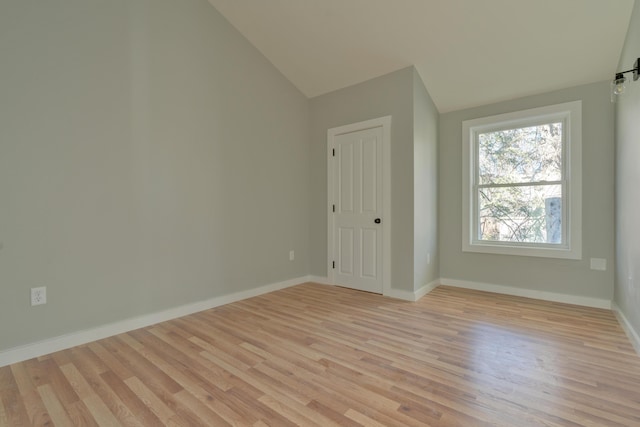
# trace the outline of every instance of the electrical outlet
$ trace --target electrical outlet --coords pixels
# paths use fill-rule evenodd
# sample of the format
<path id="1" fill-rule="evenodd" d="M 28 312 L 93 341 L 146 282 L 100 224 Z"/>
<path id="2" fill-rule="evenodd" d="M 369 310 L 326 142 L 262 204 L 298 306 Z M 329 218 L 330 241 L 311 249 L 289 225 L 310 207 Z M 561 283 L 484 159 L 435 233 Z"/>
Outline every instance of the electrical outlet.
<path id="1" fill-rule="evenodd" d="M 290 261 L 294 261 L 295 257 L 295 253 L 294 250 L 291 250 L 289 253 L 289 259 Z"/>
<path id="2" fill-rule="evenodd" d="M 31 288 L 31 306 L 46 304 L 46 287 L 39 287 L 37 288 Z"/>

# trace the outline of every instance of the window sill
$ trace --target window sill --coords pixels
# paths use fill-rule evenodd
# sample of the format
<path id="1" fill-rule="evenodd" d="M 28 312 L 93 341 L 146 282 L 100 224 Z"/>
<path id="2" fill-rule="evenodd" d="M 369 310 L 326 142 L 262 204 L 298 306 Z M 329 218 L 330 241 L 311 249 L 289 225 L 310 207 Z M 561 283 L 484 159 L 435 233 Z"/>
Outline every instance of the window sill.
<path id="1" fill-rule="evenodd" d="M 578 260 L 582 259 L 581 249 L 574 249 L 563 247 L 553 248 L 555 247 L 541 247 L 519 246 L 504 244 L 493 244 L 484 242 L 482 243 L 467 243 L 463 245 L 463 252 L 483 253 L 487 254 L 506 255 L 549 258 Z"/>

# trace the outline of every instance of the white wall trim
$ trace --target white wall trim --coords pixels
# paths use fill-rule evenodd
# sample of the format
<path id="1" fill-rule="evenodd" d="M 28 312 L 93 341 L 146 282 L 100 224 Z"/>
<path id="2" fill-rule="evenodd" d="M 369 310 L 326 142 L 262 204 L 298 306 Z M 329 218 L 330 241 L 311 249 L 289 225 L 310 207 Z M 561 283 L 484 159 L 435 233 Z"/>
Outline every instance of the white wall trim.
<path id="1" fill-rule="evenodd" d="M 423 286 L 414 292 L 403 290 L 390 288 L 385 290 L 383 296 L 408 301 L 417 301 L 424 296 L 440 285 L 440 280 L 438 279 Z M 326 285 L 334 285 L 328 277 L 316 276 L 308 276 L 307 278 L 309 282 Z"/>
<path id="2" fill-rule="evenodd" d="M 23 361 L 94 341 L 173 319 L 264 294 L 311 281 L 316 281 L 310 276 L 304 276 L 243 291 L 169 309 L 163 311 L 119 321 L 94 328 L 67 334 L 13 348 L 0 352 L 0 367 Z"/>
<path id="3" fill-rule="evenodd" d="M 391 288 L 384 290 L 383 296 L 386 297 L 403 300 L 408 301 L 416 301 L 414 292 L 403 290 Z"/>
<path id="4" fill-rule="evenodd" d="M 332 285 L 327 277 L 310 275 L 266 285 L 256 288 L 177 307 L 158 312 L 108 324 L 94 328 L 63 335 L 3 351 L 0 352 L 0 367 L 23 361 L 126 332 L 224 305 L 304 283 L 311 282 L 326 285 Z M 599 308 L 613 309 L 636 351 L 640 354 L 640 337 L 628 321 L 618 306 L 609 300 L 569 295 L 483 283 L 442 278 L 431 282 L 412 292 L 393 288 L 385 290 L 384 296 L 409 301 L 417 301 L 441 284 L 449 286 L 566 303 Z"/>
<path id="5" fill-rule="evenodd" d="M 612 300 L 571 295 L 530 289 L 526 289 L 500 285 L 460 280 L 444 278 L 440 278 L 440 284 L 450 286 L 483 291 L 543 300 L 577 305 L 597 308 L 608 309 L 612 308 Z"/>
<path id="6" fill-rule="evenodd" d="M 312 276 L 308 276 L 308 281 L 311 282 L 319 284 L 334 286 L 333 285 L 328 277 L 318 276 L 310 275 Z"/>
<path id="7" fill-rule="evenodd" d="M 635 350 L 638 355 L 640 355 L 640 336 L 628 320 L 619 306 L 614 302 L 612 304 L 612 308 L 618 320 L 630 341 Z"/>
<path id="8" fill-rule="evenodd" d="M 441 283 L 440 279 L 436 279 L 436 280 L 424 285 L 420 288 L 414 292 L 415 296 L 415 301 L 417 301 L 432 291 L 441 284 Z"/>
<path id="9" fill-rule="evenodd" d="M 440 283 L 440 280 L 436 280 L 424 285 L 420 288 L 412 292 L 404 290 L 396 289 L 386 289 L 383 295 L 386 297 L 394 298 L 413 302 L 417 301 L 437 287 Z"/>

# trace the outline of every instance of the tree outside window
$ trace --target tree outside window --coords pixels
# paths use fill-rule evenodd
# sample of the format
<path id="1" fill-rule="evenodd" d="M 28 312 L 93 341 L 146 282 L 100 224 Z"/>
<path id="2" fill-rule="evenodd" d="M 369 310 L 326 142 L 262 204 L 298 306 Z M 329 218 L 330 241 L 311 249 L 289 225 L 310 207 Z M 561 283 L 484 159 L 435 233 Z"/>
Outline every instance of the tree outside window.
<path id="1" fill-rule="evenodd" d="M 545 243 L 562 244 L 562 150 L 563 128 L 562 121 L 520 128 L 478 133 L 478 183 L 476 187 L 479 213 L 478 240 Z"/>

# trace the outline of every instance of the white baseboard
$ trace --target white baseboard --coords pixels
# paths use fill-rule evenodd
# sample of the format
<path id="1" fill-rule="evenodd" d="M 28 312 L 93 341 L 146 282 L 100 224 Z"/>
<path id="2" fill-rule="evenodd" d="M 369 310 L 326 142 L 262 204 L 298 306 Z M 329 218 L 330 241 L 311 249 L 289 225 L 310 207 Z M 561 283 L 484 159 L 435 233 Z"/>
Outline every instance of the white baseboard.
<path id="1" fill-rule="evenodd" d="M 403 290 L 391 288 L 383 291 L 383 296 L 391 298 L 403 300 L 408 301 L 416 301 L 415 298 L 414 292 Z"/>
<path id="2" fill-rule="evenodd" d="M 216 307 L 308 282 L 330 285 L 328 278 L 317 276 L 306 276 L 266 285 L 256 288 L 177 307 L 154 313 L 124 320 L 97 327 L 60 336 L 10 349 L 0 352 L 0 367 L 8 365 L 112 336 Z M 383 296 L 410 301 L 417 301 L 441 284 L 457 287 L 506 294 L 600 308 L 613 309 L 635 348 L 640 355 L 640 337 L 617 306 L 608 300 L 509 287 L 505 286 L 443 278 L 429 283 L 414 292 L 396 289 L 387 290 Z"/>
<path id="3" fill-rule="evenodd" d="M 383 296 L 398 299 L 410 301 L 416 301 L 414 292 L 396 289 L 389 289 L 383 291 Z M 309 276 L 309 281 L 320 284 L 329 285 L 333 286 L 334 285 L 328 277 L 316 276 Z"/>
<path id="4" fill-rule="evenodd" d="M 384 296 L 413 302 L 417 301 L 437 287 L 440 283 L 438 279 L 423 286 L 415 291 L 408 291 L 396 289 L 389 289 L 384 292 Z"/>
<path id="5" fill-rule="evenodd" d="M 426 285 L 415 291 L 409 291 L 397 289 L 388 289 L 383 292 L 383 296 L 409 301 L 416 301 L 433 290 L 440 284 L 439 280 L 436 280 Z M 328 277 L 316 276 L 308 276 L 308 280 L 315 283 L 333 286 Z"/>
<path id="6" fill-rule="evenodd" d="M 108 324 L 94 328 L 63 335 L 14 348 L 0 352 L 0 367 L 8 365 L 87 343 L 137 329 L 227 304 L 246 299 L 314 280 L 309 275 L 304 277 L 292 279 L 226 295 L 161 311 Z"/>
<path id="7" fill-rule="evenodd" d="M 640 355 L 640 336 L 628 320 L 618 305 L 614 303 L 612 304 L 612 308 L 617 318 L 623 329 L 627 335 L 637 354 Z"/>
<path id="8" fill-rule="evenodd" d="M 432 291 L 441 284 L 440 278 L 435 280 L 425 285 L 419 289 L 414 292 L 415 296 L 415 301 L 419 301 L 418 300 Z"/>
<path id="9" fill-rule="evenodd" d="M 501 285 L 459 280 L 454 279 L 440 278 L 440 284 L 449 286 L 497 293 L 543 300 L 577 305 L 597 308 L 608 309 L 612 308 L 612 300 L 563 294 L 545 291 L 519 288 Z"/>
<path id="10" fill-rule="evenodd" d="M 308 276 L 308 281 L 311 282 L 319 284 L 328 285 L 333 286 L 328 277 L 322 276 L 318 276 L 310 275 L 312 276 Z"/>

